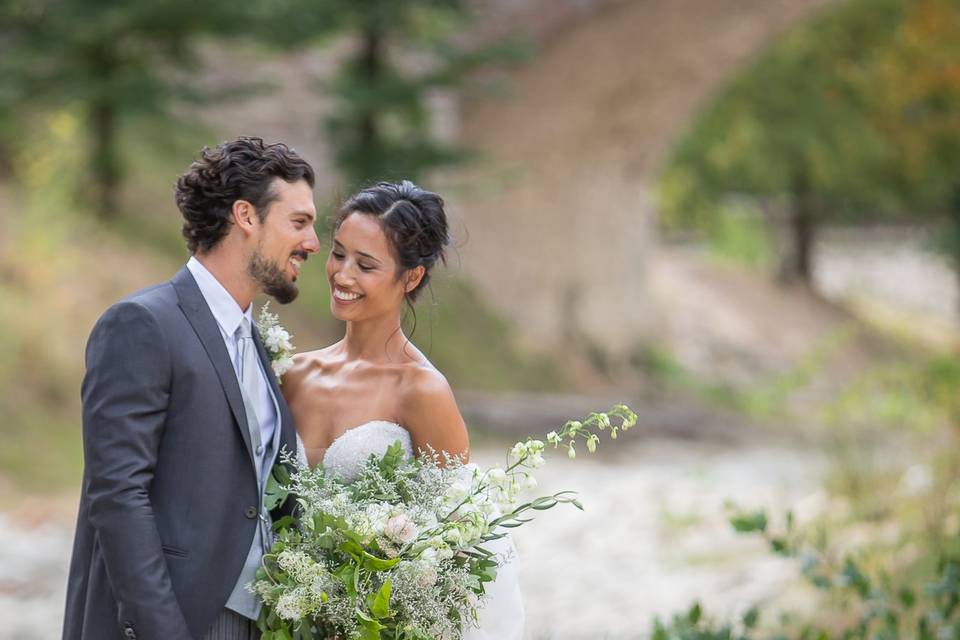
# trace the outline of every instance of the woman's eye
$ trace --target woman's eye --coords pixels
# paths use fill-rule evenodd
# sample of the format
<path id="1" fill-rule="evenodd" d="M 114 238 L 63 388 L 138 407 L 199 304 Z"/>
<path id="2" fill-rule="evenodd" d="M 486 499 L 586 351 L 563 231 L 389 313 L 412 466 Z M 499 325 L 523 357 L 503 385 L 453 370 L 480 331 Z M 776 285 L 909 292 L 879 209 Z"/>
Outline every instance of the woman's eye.
<path id="1" fill-rule="evenodd" d="M 374 269 L 375 268 L 369 265 L 360 264 L 359 267 L 360 265 L 361 270 L 366 271 L 370 271 Z"/>
<path id="2" fill-rule="evenodd" d="M 330 253 L 335 259 L 339 260 L 343 259 L 344 255 L 335 251 Z"/>

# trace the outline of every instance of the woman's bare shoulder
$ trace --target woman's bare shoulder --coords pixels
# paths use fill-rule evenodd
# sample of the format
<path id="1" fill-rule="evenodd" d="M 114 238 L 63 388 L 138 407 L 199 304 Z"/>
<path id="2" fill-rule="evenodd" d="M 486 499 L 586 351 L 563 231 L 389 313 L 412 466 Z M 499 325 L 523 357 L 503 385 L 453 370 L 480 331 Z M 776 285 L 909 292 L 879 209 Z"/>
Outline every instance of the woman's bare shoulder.
<path id="1" fill-rule="evenodd" d="M 293 364 L 283 377 L 283 384 L 285 395 L 289 395 L 296 391 L 313 372 L 322 372 L 333 362 L 332 349 L 335 345 L 319 349 L 298 353 L 293 356 Z"/>
<path id="2" fill-rule="evenodd" d="M 451 386 L 443 373 L 427 360 L 405 364 L 401 394 L 404 399 L 415 403 L 419 401 L 448 397 L 452 400 L 453 396 Z"/>

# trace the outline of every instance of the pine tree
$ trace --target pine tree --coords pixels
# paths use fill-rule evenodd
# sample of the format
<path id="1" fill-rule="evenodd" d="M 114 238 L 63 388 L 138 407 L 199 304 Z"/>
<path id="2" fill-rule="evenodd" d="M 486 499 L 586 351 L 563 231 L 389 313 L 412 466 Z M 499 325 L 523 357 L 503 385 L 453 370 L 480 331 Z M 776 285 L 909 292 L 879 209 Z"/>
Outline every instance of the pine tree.
<path id="1" fill-rule="evenodd" d="M 326 89 L 337 103 L 326 123 L 336 162 L 349 186 L 356 187 L 376 180 L 405 178 L 416 180 L 431 169 L 458 164 L 470 157 L 470 151 L 455 144 L 438 140 L 432 131 L 430 97 L 439 91 L 461 87 L 468 83 L 471 72 L 486 66 L 517 59 L 523 55 L 523 47 L 514 41 L 470 48 L 459 45 L 455 38 L 471 20 L 464 0 L 340 0 L 326 3 L 328 13 L 337 16 L 338 28 L 354 36 L 355 50 Z"/>

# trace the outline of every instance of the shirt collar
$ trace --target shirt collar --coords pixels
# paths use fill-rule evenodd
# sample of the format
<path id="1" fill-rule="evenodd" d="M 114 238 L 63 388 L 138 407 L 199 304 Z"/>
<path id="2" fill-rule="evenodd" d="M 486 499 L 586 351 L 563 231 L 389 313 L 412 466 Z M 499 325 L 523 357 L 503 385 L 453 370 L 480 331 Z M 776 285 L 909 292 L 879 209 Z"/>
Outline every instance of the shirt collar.
<path id="1" fill-rule="evenodd" d="M 186 266 L 190 271 L 221 330 L 228 336 L 233 336 L 245 316 L 252 323 L 252 302 L 245 310 L 241 310 L 236 301 L 216 278 L 192 255 Z"/>

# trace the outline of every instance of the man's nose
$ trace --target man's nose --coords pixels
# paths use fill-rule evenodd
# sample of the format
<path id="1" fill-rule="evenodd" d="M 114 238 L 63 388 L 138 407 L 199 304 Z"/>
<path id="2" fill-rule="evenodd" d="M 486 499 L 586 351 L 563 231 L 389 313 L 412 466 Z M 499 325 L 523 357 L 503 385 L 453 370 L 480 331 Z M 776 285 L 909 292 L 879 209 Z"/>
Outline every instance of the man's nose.
<path id="1" fill-rule="evenodd" d="M 320 246 L 319 240 L 315 228 L 311 225 L 309 229 L 308 237 L 303 244 L 303 249 L 309 253 L 315 253 L 319 252 Z"/>

